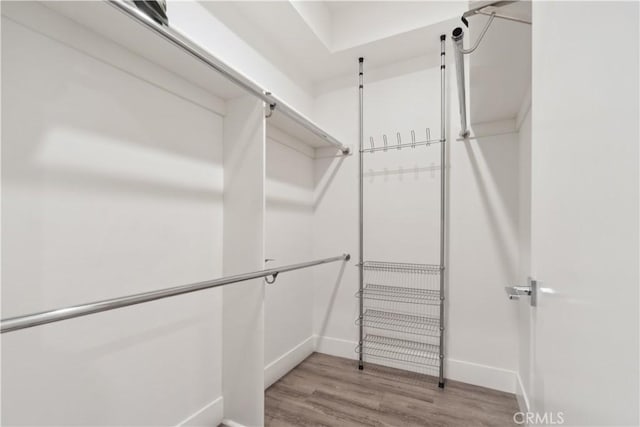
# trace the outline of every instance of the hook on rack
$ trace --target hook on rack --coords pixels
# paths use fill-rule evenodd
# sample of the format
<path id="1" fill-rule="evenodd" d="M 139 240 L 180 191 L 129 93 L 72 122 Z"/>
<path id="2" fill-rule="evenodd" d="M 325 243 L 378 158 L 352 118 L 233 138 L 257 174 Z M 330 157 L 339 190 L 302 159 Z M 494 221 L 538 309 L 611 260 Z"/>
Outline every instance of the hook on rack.
<path id="1" fill-rule="evenodd" d="M 401 132 L 396 132 L 396 143 L 389 144 L 388 139 L 386 134 L 382 134 L 383 147 L 375 147 L 374 137 L 369 137 L 370 148 L 362 148 L 361 152 L 368 152 L 372 153 L 378 151 L 384 151 L 386 152 L 390 149 L 396 148 L 397 150 L 401 150 L 406 147 L 414 148 L 420 145 L 430 146 L 432 144 L 442 142 L 439 140 L 432 140 L 431 135 L 430 128 L 426 127 L 425 130 L 426 140 L 416 141 L 416 133 L 412 128 L 410 131 L 411 142 L 403 143 Z"/>

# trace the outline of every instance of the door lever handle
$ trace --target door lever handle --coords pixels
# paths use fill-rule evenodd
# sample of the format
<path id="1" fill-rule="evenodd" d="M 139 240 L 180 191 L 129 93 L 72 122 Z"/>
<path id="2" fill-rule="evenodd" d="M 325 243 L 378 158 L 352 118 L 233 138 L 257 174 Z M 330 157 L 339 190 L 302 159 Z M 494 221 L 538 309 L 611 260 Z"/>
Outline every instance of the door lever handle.
<path id="1" fill-rule="evenodd" d="M 536 306 L 537 300 L 536 296 L 537 292 L 537 281 L 529 277 L 528 282 L 528 286 L 508 286 L 504 288 L 507 295 L 510 300 L 519 300 L 521 296 L 531 296 L 531 306 Z"/>
<path id="2" fill-rule="evenodd" d="M 530 287 L 524 286 L 506 286 L 505 290 L 509 298 L 510 299 L 514 299 L 518 300 L 521 295 L 525 295 L 530 296 L 532 291 Z"/>

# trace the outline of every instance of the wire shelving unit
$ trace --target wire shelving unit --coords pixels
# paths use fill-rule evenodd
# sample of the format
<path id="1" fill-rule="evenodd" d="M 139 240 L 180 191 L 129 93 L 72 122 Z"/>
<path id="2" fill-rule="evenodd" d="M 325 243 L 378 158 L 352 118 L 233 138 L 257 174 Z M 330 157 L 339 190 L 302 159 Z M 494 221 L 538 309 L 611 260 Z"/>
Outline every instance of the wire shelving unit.
<path id="1" fill-rule="evenodd" d="M 369 147 L 363 145 L 363 58 L 359 58 L 359 101 L 360 105 L 359 184 L 359 215 L 360 219 L 359 238 L 359 288 L 355 295 L 359 302 L 359 315 L 356 321 L 359 331 L 359 341 L 355 350 L 358 355 L 360 370 L 364 369 L 365 361 L 375 361 L 401 368 L 413 367 L 416 372 L 437 375 L 439 387 L 444 388 L 444 358 L 445 232 L 446 145 L 445 70 L 445 35 L 440 35 L 441 51 L 441 130 L 440 139 L 432 139 L 430 129 L 426 129 L 424 139 L 418 140 L 414 131 L 410 131 L 410 142 L 403 143 L 401 133 L 396 134 L 395 143 L 390 144 L 386 134 L 382 138 L 382 146 L 376 146 L 373 138 L 369 138 Z M 440 258 L 438 264 L 424 264 L 378 261 L 364 261 L 364 156 L 406 149 L 413 150 L 420 145 L 429 149 L 433 144 L 440 147 Z"/>

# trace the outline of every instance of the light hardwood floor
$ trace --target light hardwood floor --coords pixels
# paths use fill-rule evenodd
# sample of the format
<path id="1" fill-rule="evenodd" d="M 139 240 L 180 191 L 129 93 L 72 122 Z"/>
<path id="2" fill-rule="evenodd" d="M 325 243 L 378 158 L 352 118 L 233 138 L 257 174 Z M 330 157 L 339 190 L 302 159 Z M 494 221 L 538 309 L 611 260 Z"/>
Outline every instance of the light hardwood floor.
<path id="1" fill-rule="evenodd" d="M 270 426 L 476 426 L 498 426 L 515 425 L 512 416 L 518 409 L 515 395 L 448 380 L 445 389 L 438 389 L 437 378 L 385 367 L 368 365 L 364 371 L 358 371 L 355 361 L 319 353 L 315 353 L 265 391 L 265 425 Z"/>

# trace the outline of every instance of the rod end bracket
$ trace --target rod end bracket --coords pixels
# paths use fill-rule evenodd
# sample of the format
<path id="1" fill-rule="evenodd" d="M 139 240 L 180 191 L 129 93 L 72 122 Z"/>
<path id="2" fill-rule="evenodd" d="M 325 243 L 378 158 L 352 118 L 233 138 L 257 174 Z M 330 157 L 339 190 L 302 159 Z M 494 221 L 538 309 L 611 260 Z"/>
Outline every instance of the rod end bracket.
<path id="1" fill-rule="evenodd" d="M 456 27 L 452 32 L 452 40 L 455 42 L 462 40 L 462 39 L 464 35 L 463 29 L 460 27 Z"/>
<path id="2" fill-rule="evenodd" d="M 268 112 L 269 113 L 265 114 L 265 118 L 270 118 L 273 114 L 273 113 L 276 108 L 276 104 L 274 103 L 270 103 L 268 106 Z"/>
<path id="3" fill-rule="evenodd" d="M 272 284 L 276 282 L 277 277 L 279 273 L 280 272 L 277 272 L 273 274 L 271 279 L 268 279 L 266 276 L 265 279 L 264 279 L 267 284 Z"/>

